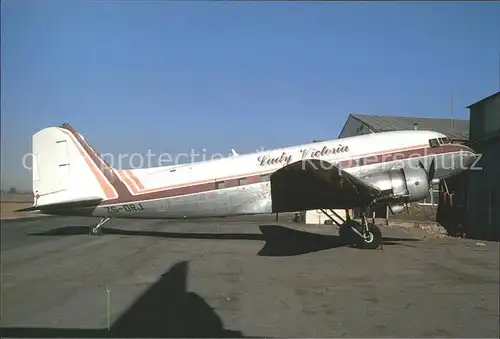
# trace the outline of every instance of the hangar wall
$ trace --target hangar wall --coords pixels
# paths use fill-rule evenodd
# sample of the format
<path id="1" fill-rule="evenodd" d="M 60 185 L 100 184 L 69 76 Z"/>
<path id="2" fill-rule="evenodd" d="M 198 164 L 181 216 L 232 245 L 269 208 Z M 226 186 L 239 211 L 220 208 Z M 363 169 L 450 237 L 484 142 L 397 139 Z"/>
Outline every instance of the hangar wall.
<path id="1" fill-rule="evenodd" d="M 470 146 L 482 157 L 470 172 L 468 184 L 466 203 L 466 236 L 470 238 L 500 241 L 500 216 L 498 212 L 500 208 L 500 179 L 499 175 L 500 167 L 500 91 L 468 107 L 470 111 Z"/>

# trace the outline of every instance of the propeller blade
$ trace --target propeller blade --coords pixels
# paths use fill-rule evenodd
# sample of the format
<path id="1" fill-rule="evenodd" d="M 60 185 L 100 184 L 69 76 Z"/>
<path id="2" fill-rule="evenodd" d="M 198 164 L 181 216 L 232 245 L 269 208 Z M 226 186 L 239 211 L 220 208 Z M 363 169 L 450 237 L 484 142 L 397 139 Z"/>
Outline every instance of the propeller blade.
<path id="1" fill-rule="evenodd" d="M 426 171 L 427 172 L 422 162 L 419 160 L 418 165 L 419 163 L 419 167 L 420 167 Z"/>
<path id="2" fill-rule="evenodd" d="M 434 179 L 435 171 L 435 159 L 433 158 L 431 162 L 430 167 L 428 171 L 428 181 L 430 185 L 433 179 Z"/>
<path id="3" fill-rule="evenodd" d="M 421 161 L 419 161 L 419 165 L 425 172 L 426 170 L 427 176 L 428 184 L 431 185 L 434 178 L 435 172 L 435 159 L 433 158 L 430 165 L 428 171 L 425 167 Z"/>

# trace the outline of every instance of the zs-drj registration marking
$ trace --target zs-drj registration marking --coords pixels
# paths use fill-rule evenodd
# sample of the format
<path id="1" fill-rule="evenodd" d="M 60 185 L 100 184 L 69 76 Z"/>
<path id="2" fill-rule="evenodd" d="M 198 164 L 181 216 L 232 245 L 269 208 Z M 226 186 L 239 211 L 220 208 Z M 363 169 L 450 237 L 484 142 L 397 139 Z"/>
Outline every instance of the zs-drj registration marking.
<path id="1" fill-rule="evenodd" d="M 144 209 L 141 203 L 137 203 L 139 204 L 129 204 L 114 206 L 107 206 L 106 209 L 108 213 L 112 213 L 129 212 L 136 212 L 141 211 Z"/>

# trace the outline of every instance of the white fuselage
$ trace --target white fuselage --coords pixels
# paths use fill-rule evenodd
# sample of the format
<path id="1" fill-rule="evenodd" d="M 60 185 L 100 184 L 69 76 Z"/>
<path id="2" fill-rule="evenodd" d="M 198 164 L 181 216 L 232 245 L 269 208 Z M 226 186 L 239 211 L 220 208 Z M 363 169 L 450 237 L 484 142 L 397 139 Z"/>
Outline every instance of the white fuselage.
<path id="1" fill-rule="evenodd" d="M 180 165 L 141 169 L 114 169 L 106 164 L 77 131 L 67 124 L 59 127 L 50 127 L 36 133 L 33 137 L 33 150 L 36 163 L 33 173 L 33 186 L 36 206 L 95 200 L 101 200 L 98 206 L 59 209 L 56 214 L 107 216 L 127 218 L 185 218 L 267 213 L 273 212 L 269 176 L 282 167 L 301 160 L 317 159 L 334 164 L 341 169 L 359 177 L 400 167 L 416 166 L 416 162 L 436 158 L 436 178 L 444 178 L 460 172 L 464 168 L 458 162 L 464 159 L 468 162 L 474 156 L 473 151 L 465 146 L 449 143 L 437 145 L 437 139 L 446 138 L 444 134 L 428 131 L 399 131 L 369 134 L 260 152 Z M 436 139 L 436 144 L 432 145 L 429 139 Z"/>
<path id="2" fill-rule="evenodd" d="M 231 157 L 181 165 L 174 168 L 164 167 L 131 170 L 132 174 L 141 182 L 144 189 L 139 192 L 151 192 L 173 187 L 192 184 L 194 182 L 203 182 L 218 181 L 273 172 L 290 163 L 304 159 L 319 159 L 333 163 L 346 160 L 353 160 L 370 155 L 374 156 L 394 152 L 401 152 L 425 147 L 429 147 L 429 139 L 446 137 L 440 133 L 424 131 L 395 131 L 391 132 L 369 134 L 329 141 L 314 143 L 247 154 L 241 154 L 236 157 Z M 360 169 L 356 167 L 350 167 L 345 170 L 351 173 Z M 325 148 L 326 152 L 320 153 Z"/>

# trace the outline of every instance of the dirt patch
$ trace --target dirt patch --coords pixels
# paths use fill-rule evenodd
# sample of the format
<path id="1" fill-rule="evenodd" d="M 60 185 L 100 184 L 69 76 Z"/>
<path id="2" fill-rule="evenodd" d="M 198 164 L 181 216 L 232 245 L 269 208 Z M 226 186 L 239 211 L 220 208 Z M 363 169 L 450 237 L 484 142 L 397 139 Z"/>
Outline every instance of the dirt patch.
<path id="1" fill-rule="evenodd" d="M 6 202 L 27 203 L 32 203 L 33 201 L 33 195 L 31 194 L 11 193 L 6 193 L 2 192 L 0 195 L 0 202 Z"/>

